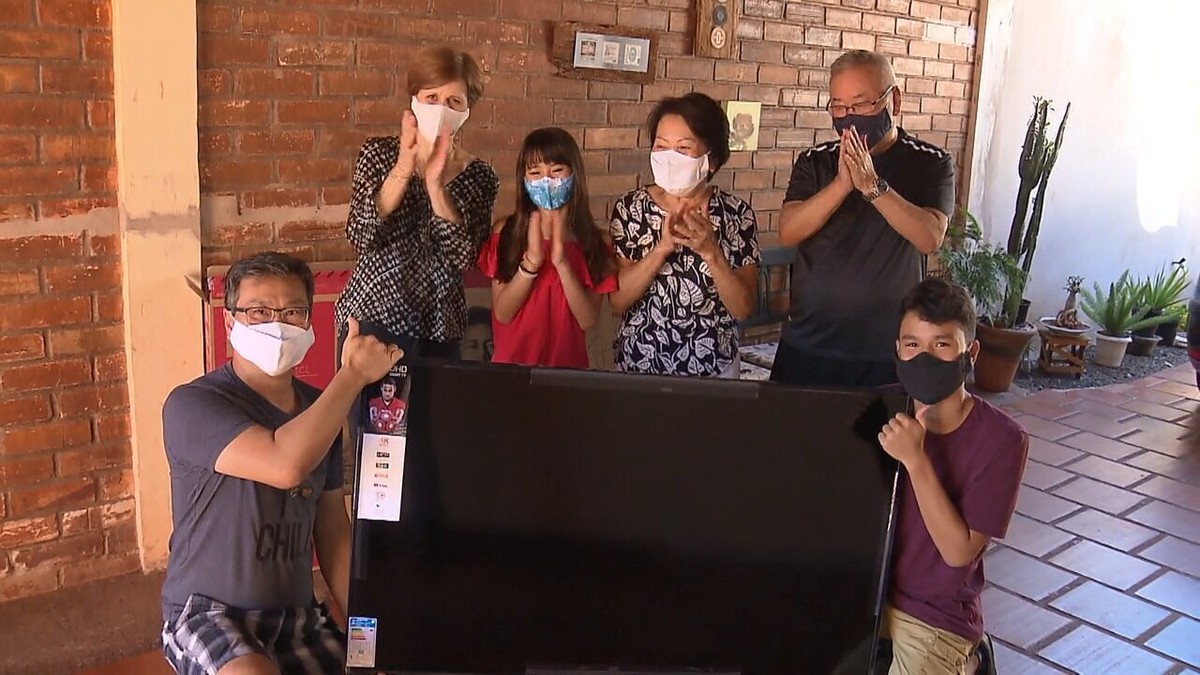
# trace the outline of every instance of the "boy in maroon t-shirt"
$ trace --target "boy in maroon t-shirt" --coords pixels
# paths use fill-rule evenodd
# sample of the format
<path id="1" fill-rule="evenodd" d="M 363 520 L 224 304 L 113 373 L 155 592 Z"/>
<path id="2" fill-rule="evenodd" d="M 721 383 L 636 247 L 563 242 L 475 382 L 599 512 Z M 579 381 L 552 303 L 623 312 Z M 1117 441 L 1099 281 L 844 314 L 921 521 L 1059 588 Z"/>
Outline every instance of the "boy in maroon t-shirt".
<path id="1" fill-rule="evenodd" d="M 890 601 L 884 612 L 882 633 L 894 643 L 890 675 L 913 673 L 928 675 L 985 672 L 990 649 L 977 649 L 984 637 L 980 594 L 984 586 L 983 552 L 990 538 L 1004 538 L 1015 505 L 1028 449 L 1028 436 L 1017 423 L 1000 410 L 967 392 L 964 383 L 980 347 L 974 336 L 977 317 L 971 299 L 961 287 L 932 277 L 915 286 L 903 300 L 896 364 L 898 377 L 908 394 L 917 401 L 915 418 L 900 413 L 879 434 L 880 445 L 904 467 L 891 580 Z"/>

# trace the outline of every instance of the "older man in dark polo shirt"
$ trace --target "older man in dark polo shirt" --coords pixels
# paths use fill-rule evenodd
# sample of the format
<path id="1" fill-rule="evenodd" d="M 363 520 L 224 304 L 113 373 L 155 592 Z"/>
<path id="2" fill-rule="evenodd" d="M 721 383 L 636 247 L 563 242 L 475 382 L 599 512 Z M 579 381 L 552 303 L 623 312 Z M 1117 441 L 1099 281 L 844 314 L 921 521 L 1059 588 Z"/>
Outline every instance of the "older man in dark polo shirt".
<path id="1" fill-rule="evenodd" d="M 954 203 L 954 165 L 947 151 L 914 138 L 895 125 L 892 116 L 901 110 L 901 96 L 889 61 L 879 54 L 855 49 L 842 55 L 831 66 L 829 113 L 840 138 L 809 149 L 795 163 L 780 218 L 779 232 L 783 244 L 799 246 L 791 282 L 791 308 L 774 364 L 772 380 L 798 385 L 875 387 L 896 382 L 894 313 L 905 293 L 923 278 L 926 255 L 935 252 L 942 242 Z"/>

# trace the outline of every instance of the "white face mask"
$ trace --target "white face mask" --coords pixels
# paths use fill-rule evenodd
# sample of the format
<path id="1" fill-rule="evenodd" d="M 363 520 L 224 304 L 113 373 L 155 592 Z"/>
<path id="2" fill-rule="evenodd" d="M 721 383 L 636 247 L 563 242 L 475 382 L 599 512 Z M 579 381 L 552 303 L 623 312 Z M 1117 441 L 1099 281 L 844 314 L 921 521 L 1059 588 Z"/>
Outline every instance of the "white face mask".
<path id="1" fill-rule="evenodd" d="M 273 377 L 289 371 L 299 364 L 313 344 L 316 337 L 311 327 L 306 329 L 280 322 L 249 325 L 235 321 L 230 336 L 230 345 L 238 354 L 268 375 Z"/>
<path id="2" fill-rule="evenodd" d="M 444 105 L 419 102 L 415 95 L 411 101 L 410 106 L 416 118 L 418 129 L 423 136 L 432 143 L 442 131 L 447 130 L 452 134 L 458 131 L 470 116 L 470 110 L 459 112 Z"/>
<path id="3" fill-rule="evenodd" d="M 668 193 L 677 196 L 687 194 L 708 178 L 709 162 L 707 153 L 699 158 L 694 157 L 672 150 L 651 151 L 651 168 L 656 183 Z"/>

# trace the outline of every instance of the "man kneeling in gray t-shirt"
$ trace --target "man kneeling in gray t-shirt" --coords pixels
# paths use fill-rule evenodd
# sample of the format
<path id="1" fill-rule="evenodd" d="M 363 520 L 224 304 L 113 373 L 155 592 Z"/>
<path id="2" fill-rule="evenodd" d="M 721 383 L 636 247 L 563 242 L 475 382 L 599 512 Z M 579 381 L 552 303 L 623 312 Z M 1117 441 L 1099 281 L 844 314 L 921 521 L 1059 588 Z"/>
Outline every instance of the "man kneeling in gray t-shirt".
<path id="1" fill-rule="evenodd" d="M 293 370 L 312 345 L 311 310 L 314 288 L 312 272 L 303 261 L 278 253 L 261 253 L 234 263 L 225 279 L 226 326 L 234 355 L 230 363 L 172 391 L 163 407 L 164 440 L 171 474 L 173 528 L 166 580 L 162 592 L 164 654 L 180 674 L 320 674 L 344 671 L 345 633 L 314 600 L 312 578 L 313 545 L 335 602 L 346 609 L 351 530 L 343 498 L 341 426 L 363 386 L 381 379 L 403 354 L 399 348 L 359 334 L 357 321 L 350 319 L 339 370 L 324 392 L 293 378 Z"/>

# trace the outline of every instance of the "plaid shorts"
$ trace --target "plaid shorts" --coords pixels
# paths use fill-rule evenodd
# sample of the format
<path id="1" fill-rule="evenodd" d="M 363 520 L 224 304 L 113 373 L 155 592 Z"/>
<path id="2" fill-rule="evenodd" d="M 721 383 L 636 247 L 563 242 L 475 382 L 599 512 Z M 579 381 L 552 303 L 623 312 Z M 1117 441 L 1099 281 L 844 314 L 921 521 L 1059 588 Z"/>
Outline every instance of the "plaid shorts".
<path id="1" fill-rule="evenodd" d="M 201 595 L 192 595 L 179 616 L 173 621 L 164 623 L 162 637 L 164 656 L 179 675 L 214 675 L 222 667 L 238 657 L 260 653 L 277 665 L 283 675 L 326 675 L 345 672 L 346 652 L 346 636 L 333 621 L 322 604 L 306 608 L 271 610 L 246 610 L 229 606 Z"/>

